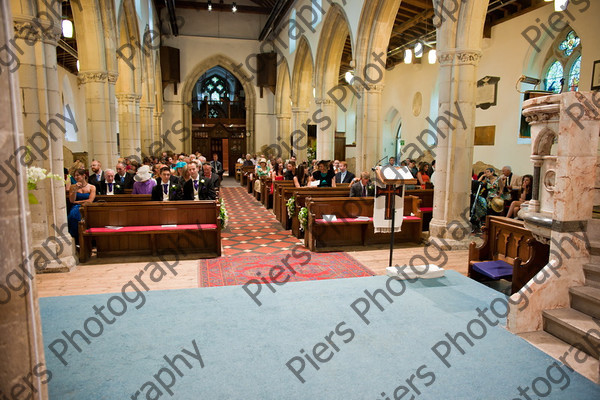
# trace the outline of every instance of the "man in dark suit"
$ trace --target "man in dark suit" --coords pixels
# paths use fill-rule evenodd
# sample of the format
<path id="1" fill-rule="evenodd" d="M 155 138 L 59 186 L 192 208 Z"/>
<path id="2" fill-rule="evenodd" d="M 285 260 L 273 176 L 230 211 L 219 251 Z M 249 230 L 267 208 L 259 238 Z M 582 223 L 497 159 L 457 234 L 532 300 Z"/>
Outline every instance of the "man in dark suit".
<path id="1" fill-rule="evenodd" d="M 365 197 L 374 196 L 374 186 L 370 182 L 370 177 L 368 172 L 362 172 L 361 175 L 360 180 L 352 185 L 350 188 L 350 197 Z"/>
<path id="2" fill-rule="evenodd" d="M 335 182 L 338 183 L 350 183 L 354 180 L 355 176 L 352 172 L 347 171 L 347 164 L 345 161 L 341 161 L 339 164 L 340 173 L 339 171 L 335 176 Z"/>
<path id="3" fill-rule="evenodd" d="M 199 174 L 196 162 L 188 164 L 188 170 L 190 174 L 190 178 L 183 186 L 183 200 L 212 200 L 216 199 L 216 194 L 214 184 L 214 179 L 204 177 Z"/>
<path id="4" fill-rule="evenodd" d="M 93 185 L 97 188 L 97 193 L 99 192 L 101 183 L 104 179 L 104 171 L 102 171 L 101 164 L 98 160 L 93 160 L 91 164 L 91 172 L 90 174 L 88 183 Z"/>
<path id="5" fill-rule="evenodd" d="M 160 183 L 155 186 L 152 190 L 151 196 L 153 201 L 172 201 L 181 200 L 183 197 L 183 190 L 179 184 L 172 184 L 170 180 L 171 174 L 169 167 L 165 166 L 161 168 L 160 173 L 161 178 Z"/>
<path id="6" fill-rule="evenodd" d="M 224 171 L 222 166 L 222 162 L 218 161 L 218 156 L 215 152 L 213 155 L 213 160 L 210 164 L 214 173 L 219 177 L 219 181 L 223 179 L 222 178 Z"/>
<path id="7" fill-rule="evenodd" d="M 203 177 L 205 180 L 209 180 L 211 181 L 214 188 L 218 188 L 220 185 L 219 176 L 212 172 L 212 166 L 208 163 L 204 163 L 202 166 Z"/>
<path id="8" fill-rule="evenodd" d="M 132 189 L 134 181 L 133 178 L 134 175 L 127 172 L 124 164 L 120 162 L 116 166 L 116 170 L 117 174 L 115 176 L 115 182 L 121 186 L 125 189 Z"/>
<path id="9" fill-rule="evenodd" d="M 111 195 L 122 194 L 124 193 L 124 189 L 121 185 L 116 183 L 114 179 L 115 177 L 115 172 L 109 168 L 108 170 L 104 171 L 104 179 L 99 184 L 99 188 L 97 193 L 104 195 Z"/>

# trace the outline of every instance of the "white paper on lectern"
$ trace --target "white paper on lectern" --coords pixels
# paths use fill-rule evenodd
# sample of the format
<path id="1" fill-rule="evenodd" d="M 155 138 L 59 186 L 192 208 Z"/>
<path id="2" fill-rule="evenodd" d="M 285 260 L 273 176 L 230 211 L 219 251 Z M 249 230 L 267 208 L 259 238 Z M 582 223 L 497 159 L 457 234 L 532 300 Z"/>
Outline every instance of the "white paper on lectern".
<path id="1" fill-rule="evenodd" d="M 406 166 L 402 167 L 393 167 L 388 165 L 381 167 L 382 176 L 386 179 L 414 179 L 411 172 Z"/>

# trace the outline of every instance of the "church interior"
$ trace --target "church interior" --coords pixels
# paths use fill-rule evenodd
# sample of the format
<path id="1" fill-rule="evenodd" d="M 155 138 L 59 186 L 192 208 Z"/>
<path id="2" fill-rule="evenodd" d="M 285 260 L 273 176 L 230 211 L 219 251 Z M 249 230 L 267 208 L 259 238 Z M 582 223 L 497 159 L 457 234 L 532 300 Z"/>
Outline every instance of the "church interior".
<path id="1" fill-rule="evenodd" d="M 0 278 L 0 399 L 378 399 L 600 399 L 600 41 L 600 1 L 591 0 L 0 0 L 0 184 L 3 207 Z"/>

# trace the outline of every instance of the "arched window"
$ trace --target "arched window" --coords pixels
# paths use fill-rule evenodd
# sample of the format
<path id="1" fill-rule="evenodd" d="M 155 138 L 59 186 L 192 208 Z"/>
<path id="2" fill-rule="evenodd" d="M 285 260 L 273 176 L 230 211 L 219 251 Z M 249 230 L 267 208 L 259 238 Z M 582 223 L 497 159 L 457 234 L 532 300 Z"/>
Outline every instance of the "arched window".
<path id="1" fill-rule="evenodd" d="M 223 97 L 228 96 L 227 84 L 220 76 L 214 75 L 204 81 L 201 90 L 204 95 L 208 96 L 209 100 L 215 101 L 219 101 Z"/>
<path id="2" fill-rule="evenodd" d="M 288 30 L 287 35 L 289 38 L 289 51 L 291 55 L 296 49 L 296 44 L 298 37 L 300 33 L 297 26 L 296 15 L 296 9 L 292 9 L 290 17 Z"/>
<path id="3" fill-rule="evenodd" d="M 395 156 L 398 164 L 399 166 L 400 162 L 402 154 L 402 146 L 404 142 L 401 138 L 402 123 L 399 124 L 396 136 L 396 141 Z"/>
<path id="4" fill-rule="evenodd" d="M 581 61 L 581 41 L 576 32 L 570 28 L 566 28 L 561 35 L 557 37 L 552 46 L 551 56 L 547 60 L 543 76 L 544 78 L 544 89 L 556 93 L 560 93 L 563 91 L 578 91 Z"/>

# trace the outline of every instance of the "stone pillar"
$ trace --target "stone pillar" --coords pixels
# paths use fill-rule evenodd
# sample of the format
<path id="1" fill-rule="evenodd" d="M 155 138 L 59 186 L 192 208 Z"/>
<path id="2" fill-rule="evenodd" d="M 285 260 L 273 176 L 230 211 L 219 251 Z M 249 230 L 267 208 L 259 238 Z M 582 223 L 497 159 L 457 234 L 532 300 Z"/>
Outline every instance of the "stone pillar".
<path id="1" fill-rule="evenodd" d="M 482 52 L 475 50 L 459 50 L 441 53 L 438 58 L 440 63 L 439 108 L 437 121 L 438 133 L 438 143 L 436 149 L 436 170 L 433 217 L 430 226 L 430 240 L 436 242 L 441 247 L 447 249 L 467 249 L 469 244 L 468 235 L 471 229 L 469 221 L 470 187 L 470 179 L 472 167 L 476 101 L 476 70 Z"/>
<path id="2" fill-rule="evenodd" d="M 292 107 L 292 121 L 293 149 L 296 159 L 300 162 L 307 160 L 308 134 L 306 127 L 306 121 L 308 120 L 309 112 L 308 110 L 297 108 L 299 107 Z"/>
<path id="3" fill-rule="evenodd" d="M 26 134 L 26 145 L 31 147 L 31 165 L 43 168 L 52 173 L 62 176 L 64 167 L 63 154 L 63 141 L 67 124 L 72 125 L 77 131 L 80 121 L 74 113 L 72 105 L 65 105 L 66 111 L 61 106 L 56 59 L 56 47 L 60 32 L 60 22 L 39 18 L 35 24 L 31 15 L 15 15 L 14 26 L 16 34 L 14 43 L 23 51 L 18 72 L 20 83 L 20 95 L 23 101 L 23 127 Z M 67 271 L 76 266 L 75 251 L 72 239 L 63 233 L 67 231 L 66 195 L 64 182 L 47 179 L 37 184 L 37 189 L 32 192 L 39 203 L 30 207 L 32 222 L 30 226 L 33 236 L 31 245 L 33 249 L 49 256 L 48 260 L 36 259 L 35 267 L 40 271 Z M 43 31 L 38 27 L 41 23 L 44 27 Z M 19 154 L 19 161 L 23 160 Z"/>
<path id="4" fill-rule="evenodd" d="M 570 303 L 569 288 L 583 285 L 585 278 L 582 266 L 590 261 L 590 242 L 587 232 L 587 226 L 592 217 L 594 201 L 597 155 L 600 127 L 599 98 L 590 92 L 567 92 L 559 95 L 547 96 L 529 100 L 523 103 L 524 110 L 529 109 L 536 114 L 536 118 L 527 118 L 532 126 L 539 121 L 544 121 L 535 129 L 541 132 L 550 130 L 545 128 L 556 123 L 547 117 L 546 109 L 554 104 L 560 103 L 558 127 L 558 140 L 556 144 L 556 174 L 554 179 L 553 194 L 552 228 L 550 236 L 550 262 L 551 268 L 547 265 L 521 290 L 526 296 L 515 297 L 509 306 L 509 314 L 507 318 L 507 328 L 514 333 L 536 331 L 543 328 L 542 310 L 568 307 Z M 539 149 L 544 147 L 542 141 L 535 137 L 532 128 L 532 146 L 535 153 L 542 153 Z M 554 136 L 547 134 L 546 149 L 545 153 L 549 153 Z M 525 215 L 526 224 L 529 218 Z"/>
<path id="5" fill-rule="evenodd" d="M 356 119 L 356 171 L 370 171 L 380 158 L 381 144 L 381 128 L 380 107 L 383 85 L 370 84 L 366 87 L 361 84 L 354 83 L 355 88 L 358 92 L 357 98 Z"/>
<path id="6" fill-rule="evenodd" d="M 534 166 L 533 174 L 532 191 L 532 198 L 529 202 L 529 211 L 536 213 L 540 211 L 540 195 L 541 173 L 541 169 L 543 162 L 543 156 L 537 155 L 530 156 Z"/>
<path id="7" fill-rule="evenodd" d="M 290 138 L 291 129 L 290 128 L 291 118 L 289 114 L 279 114 L 276 116 L 277 120 L 277 144 L 281 152 L 281 157 L 285 159 L 290 158 L 290 153 L 291 147 L 289 142 Z"/>
<path id="8" fill-rule="evenodd" d="M 133 156 L 137 160 L 140 156 L 141 151 L 140 128 L 140 102 L 141 96 L 134 94 L 117 94 L 116 96 L 118 103 L 118 111 L 119 131 L 120 145 L 119 154 L 123 157 Z"/>
<path id="9" fill-rule="evenodd" d="M 153 115 L 152 126 L 152 131 L 153 143 L 157 142 L 161 143 L 160 137 L 162 133 L 162 113 L 155 110 L 152 115 Z M 153 146 L 149 151 L 154 155 L 159 157 L 163 151 L 168 151 L 162 148 L 164 147 Z"/>
<path id="10" fill-rule="evenodd" d="M 104 71 L 83 71 L 78 74 L 78 84 L 84 86 L 86 99 L 86 105 L 89 158 L 100 160 L 103 166 L 114 168 L 118 158 L 118 152 L 116 138 L 116 113 L 114 100 L 115 98 L 115 84 L 118 75 Z"/>
<path id="11" fill-rule="evenodd" d="M 317 134 L 317 159 L 322 160 L 333 160 L 335 156 L 334 153 L 335 135 L 337 106 L 332 100 L 319 98 L 314 101 L 319 109 L 317 121 L 318 121 Z"/>
<path id="12" fill-rule="evenodd" d="M 139 107 L 140 113 L 140 133 L 141 139 L 142 157 L 149 156 L 153 155 L 150 152 L 152 151 L 151 146 L 154 141 L 153 124 L 153 113 L 155 106 L 154 104 L 145 102 L 141 102 Z"/>
<path id="13" fill-rule="evenodd" d="M 5 398 L 18 396 L 19 385 L 23 385 L 23 377 L 30 376 L 36 365 L 42 364 L 41 372 L 44 368 L 45 362 L 35 276 L 35 269 L 32 262 L 24 263 L 32 252 L 30 218 L 28 214 L 26 175 L 25 165 L 16 162 L 14 174 L 15 180 L 12 191 L 5 188 L 0 189 L 0 201 L 3 206 L 0 212 L 1 230 L 0 253 L 3 257 L 0 266 L 0 352 L 2 359 L 0 370 L 0 391 Z M 0 159 L 4 161 L 19 153 L 18 149 L 26 144 L 23 133 L 21 100 L 23 92 L 19 90 L 18 72 L 10 65 L 11 72 L 3 66 L 0 75 L 0 109 Z M 3 0 L 0 4 L 0 47 L 11 46 L 13 25 L 9 2 Z M 48 376 L 42 374 L 42 378 L 35 378 L 31 380 L 34 389 L 27 388 L 27 393 L 33 392 L 32 399 L 41 400 L 48 399 L 47 386 L 42 383 Z M 21 287 L 16 290 L 8 289 L 5 283 L 9 281 L 13 282 L 22 281 L 24 285 L 19 284 L 14 287 Z"/>

